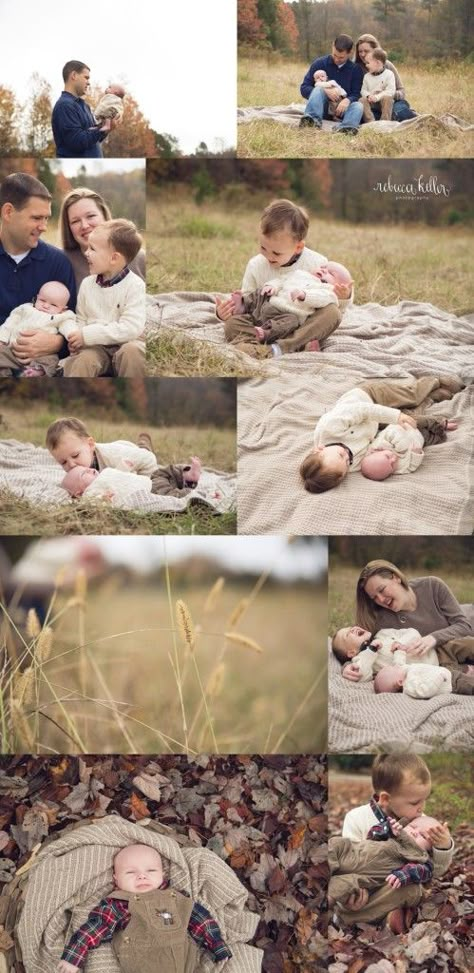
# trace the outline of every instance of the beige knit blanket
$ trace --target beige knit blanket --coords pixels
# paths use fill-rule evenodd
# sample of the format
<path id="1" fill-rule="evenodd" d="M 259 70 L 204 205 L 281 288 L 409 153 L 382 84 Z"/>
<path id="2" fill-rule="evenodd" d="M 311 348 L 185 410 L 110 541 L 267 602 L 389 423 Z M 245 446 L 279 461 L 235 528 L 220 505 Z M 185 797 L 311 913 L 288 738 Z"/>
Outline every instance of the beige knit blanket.
<path id="1" fill-rule="evenodd" d="M 224 969 L 226 973 L 261 973 L 262 951 L 246 944 L 254 935 L 259 919 L 246 908 L 247 892 L 234 873 L 215 853 L 203 848 L 181 847 L 175 840 L 117 816 L 106 816 L 96 822 L 66 833 L 56 841 L 49 843 L 39 855 L 37 864 L 31 869 L 25 896 L 25 904 L 18 926 L 18 936 L 26 973 L 53 973 L 59 960 L 65 941 L 85 920 L 91 909 L 113 888 L 112 873 L 113 856 L 122 847 L 135 842 L 152 845 L 170 864 L 170 884 L 200 901 L 218 922 L 224 939 L 230 946 L 234 957 L 215 965 L 208 953 L 201 951 L 196 973 Z M 90 952 L 85 968 L 86 973 L 118 973 L 119 968 L 109 943 Z"/>
<path id="2" fill-rule="evenodd" d="M 441 134 L 448 132 L 461 133 L 474 130 L 474 125 L 450 113 L 439 116 L 429 114 L 419 114 L 414 118 L 400 122 L 394 121 L 383 121 L 364 123 L 363 130 L 370 130 L 384 134 L 397 132 L 402 136 L 411 129 L 422 131 L 426 129 Z M 239 124 L 262 120 L 270 120 L 291 126 L 297 127 L 305 109 L 305 104 L 300 102 L 282 106 L 250 106 L 237 109 L 237 120 Z M 328 120 L 323 120 L 322 129 L 329 131 L 339 123 Z"/>
<path id="3" fill-rule="evenodd" d="M 342 677 L 342 667 L 333 654 L 329 644 L 329 677 L 328 748 L 330 752 L 374 752 L 411 751 L 421 753 L 435 751 L 472 751 L 474 744 L 474 697 L 448 694 L 425 700 L 412 698 L 404 694 L 375 694 L 372 682 L 353 683 Z M 474 622 L 474 606 L 463 606 L 470 616 Z"/>
<path id="4" fill-rule="evenodd" d="M 247 376 L 252 368 L 262 374 L 262 367 L 270 375 L 289 370 L 311 369 L 314 373 L 329 365 L 359 372 L 363 360 L 365 376 L 402 376 L 442 371 L 474 382 L 474 315 L 459 317 L 422 302 L 403 301 L 396 305 L 386 306 L 374 303 L 351 307 L 345 313 L 339 327 L 325 342 L 322 354 L 302 352 L 258 363 L 225 342 L 222 322 L 216 317 L 213 294 L 201 292 L 172 292 L 147 297 L 147 334 L 151 339 L 163 329 L 178 330 L 193 338 L 219 344 L 221 352 L 231 359 L 245 363 Z"/>
<path id="5" fill-rule="evenodd" d="M 238 532 L 246 534 L 284 533 L 299 535 L 376 534 L 393 535 L 410 534 L 433 535 L 470 534 L 474 527 L 473 449 L 474 445 L 474 386 L 467 387 L 449 401 L 430 405 L 420 412 L 459 420 L 458 430 L 448 433 L 447 442 L 426 448 L 424 461 L 415 473 L 394 476 L 382 482 L 369 481 L 359 473 L 350 473 L 337 488 L 317 495 L 304 491 L 298 472 L 301 461 L 312 448 L 314 428 L 319 417 L 334 405 L 341 394 L 356 386 L 364 376 L 327 367 L 317 375 L 301 372 L 263 380 L 251 379 L 239 382 L 238 405 Z"/>
<path id="6" fill-rule="evenodd" d="M 65 472 L 54 460 L 46 449 L 14 440 L 0 440 L 0 491 L 5 490 L 38 506 L 46 506 L 70 504 L 76 502 L 59 486 Z M 204 503 L 218 513 L 223 513 L 234 509 L 236 494 L 236 475 L 208 468 L 203 471 L 197 488 L 183 498 L 156 495 L 140 489 L 115 505 L 123 509 L 135 510 L 141 513 L 176 513 L 184 511 L 193 503 L 200 502 Z M 85 498 L 80 503 L 87 504 L 94 502 Z"/>

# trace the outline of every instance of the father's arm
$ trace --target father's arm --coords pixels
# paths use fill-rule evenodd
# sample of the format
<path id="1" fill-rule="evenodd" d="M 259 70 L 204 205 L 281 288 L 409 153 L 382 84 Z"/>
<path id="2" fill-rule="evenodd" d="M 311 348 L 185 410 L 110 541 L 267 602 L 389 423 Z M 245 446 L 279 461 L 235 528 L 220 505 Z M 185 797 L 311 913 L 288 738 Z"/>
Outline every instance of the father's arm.
<path id="1" fill-rule="evenodd" d="M 71 153 L 81 156 L 98 142 L 104 141 L 108 133 L 102 131 L 98 128 L 90 128 L 84 127 L 84 121 L 74 102 L 65 101 L 56 104 L 53 115 L 55 129 L 61 133 L 61 141 Z"/>
<path id="2" fill-rule="evenodd" d="M 308 70 L 300 86 L 300 92 L 303 97 L 308 99 L 315 85 L 314 76 L 315 71 L 320 70 L 325 70 L 325 58 L 323 57 L 313 61 Z"/>

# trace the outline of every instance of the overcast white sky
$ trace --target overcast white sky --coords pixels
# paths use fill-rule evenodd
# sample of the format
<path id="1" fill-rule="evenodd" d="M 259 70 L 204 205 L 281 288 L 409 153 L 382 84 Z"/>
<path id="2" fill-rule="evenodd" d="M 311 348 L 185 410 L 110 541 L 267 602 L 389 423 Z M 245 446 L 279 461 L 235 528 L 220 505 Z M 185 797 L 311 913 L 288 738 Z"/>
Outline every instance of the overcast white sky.
<path id="1" fill-rule="evenodd" d="M 65 159 L 58 160 L 57 165 L 67 178 L 70 178 L 77 175 L 80 168 L 85 166 L 89 174 L 94 175 L 100 175 L 105 172 L 112 172 L 119 173 L 132 171 L 136 169 L 143 169 L 143 176 L 145 179 L 145 160 L 139 159 L 108 159 L 87 159 L 83 160 Z"/>
<path id="2" fill-rule="evenodd" d="M 91 67 L 91 82 L 104 86 L 114 79 L 124 83 L 155 130 L 177 137 L 183 152 L 192 152 L 202 140 L 213 150 L 235 145 L 236 95 L 236 0 L 158 0 L 133 4 L 128 0 L 85 0 L 70 5 L 62 0 L 48 0 L 43 6 L 35 0 L 0 0 L 0 32 L 2 36 L 2 50 L 0 60 L 0 84 L 13 88 L 20 103 L 27 99 L 31 74 L 36 71 L 52 85 L 54 101 L 60 95 L 62 88 L 62 67 L 67 60 L 79 59 Z"/>

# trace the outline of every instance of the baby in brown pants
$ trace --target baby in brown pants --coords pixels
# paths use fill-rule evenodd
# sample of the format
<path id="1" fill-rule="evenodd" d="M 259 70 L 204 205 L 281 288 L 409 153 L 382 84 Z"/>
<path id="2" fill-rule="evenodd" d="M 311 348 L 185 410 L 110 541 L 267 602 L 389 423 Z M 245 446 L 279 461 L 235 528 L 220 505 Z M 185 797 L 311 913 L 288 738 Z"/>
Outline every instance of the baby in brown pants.
<path id="1" fill-rule="evenodd" d="M 116 888 L 93 909 L 85 923 L 76 931 L 64 948 L 56 973 L 75 973 L 83 966 L 89 950 L 111 941 L 120 969 L 124 973 L 157 973 L 194 973 L 198 960 L 198 947 L 206 949 L 216 963 L 233 956 L 223 939 L 218 925 L 201 903 L 193 903 L 186 894 L 171 888 L 163 875 L 163 863 L 159 852 L 147 845 L 135 844 L 121 849 L 114 857 L 114 879 Z"/>

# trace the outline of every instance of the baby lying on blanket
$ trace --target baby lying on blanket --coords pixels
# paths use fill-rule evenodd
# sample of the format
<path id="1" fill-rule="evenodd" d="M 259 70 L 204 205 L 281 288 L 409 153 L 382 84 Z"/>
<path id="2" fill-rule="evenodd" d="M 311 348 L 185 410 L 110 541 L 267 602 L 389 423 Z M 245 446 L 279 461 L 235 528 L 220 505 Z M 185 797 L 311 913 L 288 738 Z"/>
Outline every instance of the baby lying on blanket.
<path id="1" fill-rule="evenodd" d="M 445 667 L 420 663 L 416 666 L 410 665 L 389 665 L 380 670 L 374 678 L 374 688 L 376 694 L 402 692 L 414 698 L 428 699 L 441 694 L 452 693 L 452 682 L 451 673 Z M 474 685 L 472 690 L 474 694 Z"/>
<path id="2" fill-rule="evenodd" d="M 152 493 L 152 481 L 150 477 L 130 472 L 126 472 L 110 468 L 103 469 L 100 473 L 96 469 L 79 465 L 70 470 L 61 481 L 61 487 L 68 492 L 71 497 L 78 498 L 82 496 L 119 502 L 125 500 L 139 489 Z"/>
<path id="3" fill-rule="evenodd" d="M 314 86 L 320 88 L 324 91 L 331 90 L 336 91 L 339 97 L 337 101 L 328 100 L 328 104 L 327 108 L 329 116 L 334 116 L 336 107 L 340 100 L 346 96 L 346 90 L 334 80 L 328 80 L 327 72 L 321 69 L 316 71 L 313 76 L 315 84 Z"/>
<path id="4" fill-rule="evenodd" d="M 224 941 L 218 924 L 202 904 L 191 900 L 186 894 L 170 887 L 170 883 L 164 876 L 164 863 L 158 851 L 147 845 L 135 844 L 121 849 L 114 857 L 114 875 L 115 889 L 92 910 L 87 920 L 73 935 L 64 948 L 56 973 L 77 973 L 77 969 L 83 966 L 89 951 L 110 941 L 122 973 L 183 973 L 196 968 L 199 960 L 198 948 L 205 950 L 215 964 L 231 957 L 232 953 Z"/>
<path id="5" fill-rule="evenodd" d="M 100 99 L 94 110 L 94 116 L 98 125 L 102 126 L 106 119 L 114 119 L 121 121 L 124 111 L 123 99 L 126 93 L 124 87 L 118 84 L 111 84 L 105 90 L 104 96 Z"/>
<path id="6" fill-rule="evenodd" d="M 419 416 L 417 422 L 417 428 L 403 427 L 396 424 L 390 424 L 377 434 L 361 463 L 361 472 L 367 478 L 380 481 L 389 477 L 393 474 L 402 474 L 416 471 L 424 459 L 424 446 L 437 444 L 446 441 L 446 430 L 453 430 L 457 428 L 457 422 L 427 416 Z"/>
<path id="7" fill-rule="evenodd" d="M 183 497 L 197 486 L 202 470 L 201 463 L 198 457 L 193 457 L 190 465 L 171 464 L 164 467 L 158 465 L 149 436 L 143 433 L 140 439 L 142 445 L 138 446 L 126 441 L 98 444 L 89 434 L 83 422 L 75 417 L 66 417 L 57 420 L 49 426 L 46 436 L 46 446 L 56 461 L 68 472 L 77 467 L 88 468 L 100 473 L 106 468 L 127 473 L 142 474 L 151 481 L 151 493 L 179 497 Z"/>
<path id="8" fill-rule="evenodd" d="M 337 836 L 330 838 L 328 859 L 331 871 L 328 893 L 329 905 L 333 906 L 336 902 L 343 905 L 352 894 L 364 889 L 373 891 L 386 883 L 395 889 L 413 883 L 428 883 L 433 876 L 432 843 L 429 833 L 430 828 L 440 826 L 440 821 L 423 814 L 404 826 L 390 816 L 383 827 L 377 824 L 369 830 L 366 839 L 354 842 L 347 838 Z"/>
<path id="9" fill-rule="evenodd" d="M 66 337 L 67 325 L 75 324 L 76 316 L 67 306 L 70 296 L 69 289 L 59 281 L 50 281 L 41 286 L 34 303 L 22 304 L 13 310 L 0 329 L 0 376 L 12 375 L 15 370 L 22 368 L 21 375 L 27 377 L 54 376 L 58 362 L 58 354 L 41 355 L 33 360 L 24 368 L 10 346 L 15 343 L 21 332 L 32 330 L 55 334 L 61 333 Z"/>
<path id="10" fill-rule="evenodd" d="M 339 629 L 333 636 L 331 645 L 333 653 L 343 666 L 342 676 L 352 682 L 368 682 L 387 667 L 397 669 L 397 673 L 393 675 L 393 688 L 379 688 L 376 692 L 401 691 L 402 686 L 396 684 L 403 676 L 404 692 L 420 698 L 428 698 L 441 692 L 453 692 L 457 694 L 472 695 L 474 688 L 474 677 L 469 670 L 469 666 L 464 666 L 456 660 L 456 655 L 449 646 L 456 647 L 463 652 L 463 657 L 474 640 L 469 637 L 429 649 L 420 656 L 410 655 L 410 645 L 421 636 L 415 628 L 397 629 L 381 629 L 374 635 L 358 626 Z M 434 670 L 440 670 L 440 657 L 443 664 L 441 678 Z M 389 679 L 379 681 L 378 686 L 389 685 Z M 426 697 L 421 696 L 425 688 L 428 692 Z M 407 680 L 407 670 L 411 677 Z M 449 682 L 446 678 L 447 671 L 449 675 Z"/>
<path id="11" fill-rule="evenodd" d="M 234 317 L 238 316 L 241 323 L 253 324 L 259 342 L 272 345 L 272 352 L 276 338 L 283 338 L 297 329 L 315 309 L 326 307 L 332 303 L 338 305 L 338 300 L 334 288 L 334 284 L 351 284 L 352 280 L 350 273 L 343 265 L 336 262 L 329 262 L 313 271 L 296 270 L 284 277 L 272 279 L 262 287 L 250 292 L 234 291 L 232 295 Z M 308 346 L 306 350 L 319 350 L 319 343 L 315 342 L 313 348 Z"/>

